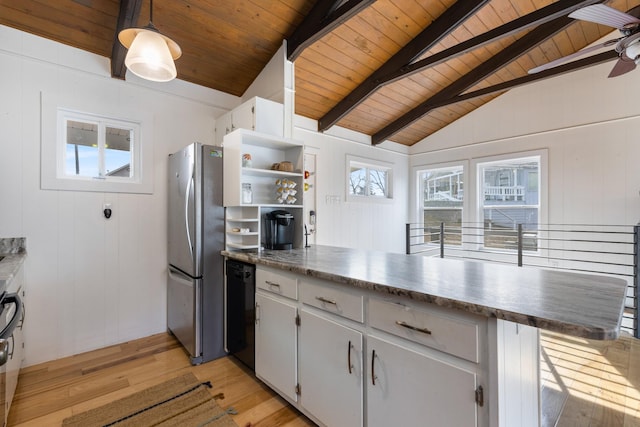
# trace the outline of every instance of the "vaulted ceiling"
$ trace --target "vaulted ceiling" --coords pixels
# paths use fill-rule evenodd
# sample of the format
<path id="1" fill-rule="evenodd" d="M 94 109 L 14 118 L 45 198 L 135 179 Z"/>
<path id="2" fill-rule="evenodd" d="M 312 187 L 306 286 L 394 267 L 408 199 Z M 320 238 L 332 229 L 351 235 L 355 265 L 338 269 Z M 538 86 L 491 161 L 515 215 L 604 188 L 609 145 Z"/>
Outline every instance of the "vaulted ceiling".
<path id="1" fill-rule="evenodd" d="M 566 17 L 577 8 L 596 3 L 603 3 L 621 11 L 629 11 L 640 4 L 640 0 L 587 1 L 583 0 L 367 0 L 155 0 L 153 6 L 153 24 L 181 46 L 183 54 L 176 64 L 180 79 L 235 95 L 241 96 L 286 39 L 290 58 L 295 63 L 296 113 L 317 120 L 321 131 L 337 125 L 371 135 L 374 144 L 387 140 L 410 146 L 515 86 L 617 58 L 612 50 L 608 49 L 572 63 L 533 75 L 526 73 L 530 68 L 578 51 L 614 30 L 608 27 Z M 123 62 L 126 52 L 117 40 L 118 30 L 131 26 L 146 26 L 149 21 L 149 0 L 0 0 L 0 23 L 110 58 L 114 78 L 124 78 Z"/>

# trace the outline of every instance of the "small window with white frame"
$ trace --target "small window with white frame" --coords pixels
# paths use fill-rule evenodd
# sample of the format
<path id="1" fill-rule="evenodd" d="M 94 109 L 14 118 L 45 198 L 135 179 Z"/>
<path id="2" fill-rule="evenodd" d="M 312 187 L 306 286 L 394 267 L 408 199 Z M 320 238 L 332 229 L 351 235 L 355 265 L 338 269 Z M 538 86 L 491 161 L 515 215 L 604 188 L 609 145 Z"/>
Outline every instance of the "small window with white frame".
<path id="1" fill-rule="evenodd" d="M 97 116 L 89 114 L 59 109 L 59 139 L 58 176 L 71 179 L 95 179 L 129 181 L 135 181 L 139 180 L 140 171 L 136 160 L 139 156 L 139 147 L 138 140 L 140 127 L 137 123 Z"/>
<path id="2" fill-rule="evenodd" d="M 62 105 L 61 96 L 42 94 L 41 188 L 45 190 L 60 190 L 153 194 L 154 173 L 152 136 L 153 130 L 153 118 L 149 113 L 137 110 L 133 111 L 121 108 L 116 115 L 96 104 L 91 112 L 81 111 L 88 106 L 84 102 L 81 108 Z"/>
<path id="3" fill-rule="evenodd" d="M 392 198 L 392 167 L 384 163 L 366 159 L 362 159 L 349 156 L 347 158 L 347 199 L 356 200 L 386 200 Z"/>

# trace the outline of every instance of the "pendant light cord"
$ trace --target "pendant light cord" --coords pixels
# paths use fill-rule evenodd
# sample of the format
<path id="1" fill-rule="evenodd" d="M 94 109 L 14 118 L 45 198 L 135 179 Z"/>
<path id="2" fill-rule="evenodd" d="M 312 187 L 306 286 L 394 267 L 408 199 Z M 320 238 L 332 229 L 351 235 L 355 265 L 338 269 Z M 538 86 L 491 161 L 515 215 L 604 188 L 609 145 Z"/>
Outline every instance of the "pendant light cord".
<path id="1" fill-rule="evenodd" d="M 153 20 L 153 0 L 150 0 L 150 22 L 154 21 Z"/>

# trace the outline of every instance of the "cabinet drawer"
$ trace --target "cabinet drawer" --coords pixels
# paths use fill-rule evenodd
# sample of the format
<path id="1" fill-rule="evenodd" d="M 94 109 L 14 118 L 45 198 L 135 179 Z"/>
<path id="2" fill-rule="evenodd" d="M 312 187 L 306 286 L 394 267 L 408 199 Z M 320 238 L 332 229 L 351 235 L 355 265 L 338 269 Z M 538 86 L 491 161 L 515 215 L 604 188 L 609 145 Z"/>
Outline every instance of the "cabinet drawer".
<path id="1" fill-rule="evenodd" d="M 273 293 L 279 295 L 296 300 L 298 299 L 297 279 L 295 275 L 282 271 L 278 271 L 261 267 L 257 267 L 256 272 L 256 287 Z"/>
<path id="2" fill-rule="evenodd" d="M 369 303 L 370 324 L 373 327 L 473 362 L 479 363 L 479 324 L 472 319 L 458 318 L 448 316 L 435 310 L 415 308 L 398 303 L 380 300 L 372 298 Z"/>
<path id="3" fill-rule="evenodd" d="M 345 289 L 340 289 L 324 282 L 317 282 L 305 281 L 301 283 L 300 290 L 301 294 L 300 297 L 302 302 L 308 305 L 316 307 L 321 309 L 361 323 L 363 322 L 363 296 L 356 293 L 352 293 Z"/>

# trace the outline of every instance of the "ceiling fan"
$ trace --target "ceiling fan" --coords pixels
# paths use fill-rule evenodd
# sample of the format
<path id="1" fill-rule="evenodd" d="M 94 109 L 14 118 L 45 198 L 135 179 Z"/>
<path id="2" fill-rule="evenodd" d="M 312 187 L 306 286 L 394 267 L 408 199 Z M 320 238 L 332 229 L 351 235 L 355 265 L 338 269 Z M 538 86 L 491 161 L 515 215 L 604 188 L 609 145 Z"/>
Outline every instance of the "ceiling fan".
<path id="1" fill-rule="evenodd" d="M 640 19 L 632 15 L 601 4 L 596 4 L 581 8 L 571 13 L 568 17 L 617 28 L 623 36 L 592 46 L 529 70 L 529 74 L 540 72 L 554 67 L 578 57 L 605 47 L 613 46 L 619 57 L 608 77 L 616 77 L 634 70 L 640 61 Z"/>

